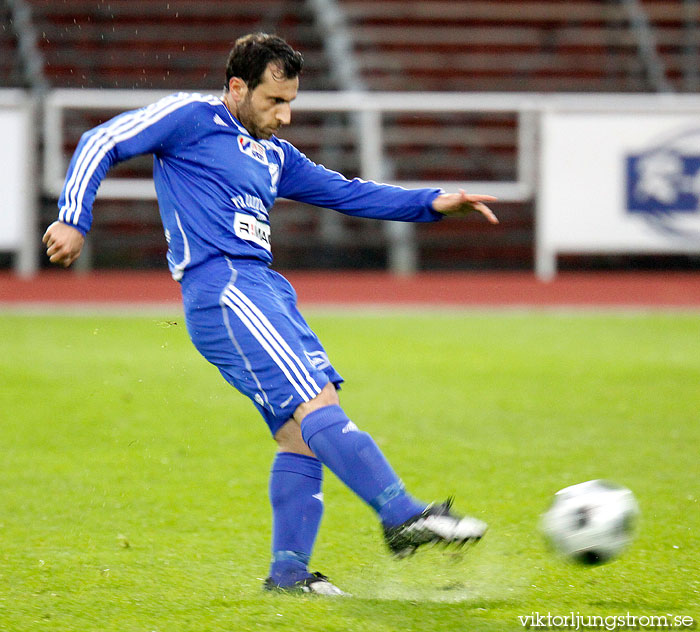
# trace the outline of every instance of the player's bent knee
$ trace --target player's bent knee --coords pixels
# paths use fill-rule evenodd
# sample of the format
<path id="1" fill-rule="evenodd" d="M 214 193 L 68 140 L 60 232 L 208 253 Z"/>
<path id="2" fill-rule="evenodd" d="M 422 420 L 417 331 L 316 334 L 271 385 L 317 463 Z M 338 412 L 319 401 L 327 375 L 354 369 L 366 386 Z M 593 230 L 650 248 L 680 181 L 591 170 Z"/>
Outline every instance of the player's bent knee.
<path id="1" fill-rule="evenodd" d="M 339 405 L 339 399 L 337 390 L 334 384 L 329 382 L 321 391 L 317 396 L 310 400 L 299 405 L 295 411 L 293 418 L 299 425 L 307 414 L 326 406 Z"/>
<path id="2" fill-rule="evenodd" d="M 300 425 L 295 421 L 291 419 L 276 432 L 274 438 L 278 445 L 279 452 L 290 452 L 313 457 L 315 456 L 303 439 L 301 433 Z"/>

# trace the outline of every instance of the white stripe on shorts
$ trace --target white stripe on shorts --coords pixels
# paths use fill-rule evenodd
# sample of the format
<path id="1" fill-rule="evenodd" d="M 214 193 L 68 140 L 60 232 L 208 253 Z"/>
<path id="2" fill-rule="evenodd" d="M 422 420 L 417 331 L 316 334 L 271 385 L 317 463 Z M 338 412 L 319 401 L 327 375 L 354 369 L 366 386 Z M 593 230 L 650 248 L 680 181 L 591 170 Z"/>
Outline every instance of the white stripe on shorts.
<path id="1" fill-rule="evenodd" d="M 220 305 L 223 320 L 226 326 L 229 338 L 244 362 L 247 370 L 252 376 L 263 399 L 263 405 L 274 413 L 274 408 L 270 402 L 267 394 L 253 368 L 249 359 L 241 347 L 231 327 L 228 310 L 231 309 L 224 303 L 222 297 L 220 300 Z"/>
<path id="2" fill-rule="evenodd" d="M 312 386 L 315 397 L 322 390 L 308 372 L 304 363 L 298 357 L 289 346 L 287 342 L 274 327 L 265 315 L 242 291 L 234 286 L 231 286 L 231 291 L 235 293 L 250 309 L 258 318 L 268 331 L 278 342 L 287 353 L 294 361 L 307 381 Z"/>
<path id="3" fill-rule="evenodd" d="M 321 391 L 318 385 L 308 372 L 303 364 L 280 334 L 261 311 L 237 288 L 229 286 L 225 292 L 222 299 L 225 304 L 231 308 L 241 321 L 282 371 L 294 388 L 305 401 L 316 397 Z"/>

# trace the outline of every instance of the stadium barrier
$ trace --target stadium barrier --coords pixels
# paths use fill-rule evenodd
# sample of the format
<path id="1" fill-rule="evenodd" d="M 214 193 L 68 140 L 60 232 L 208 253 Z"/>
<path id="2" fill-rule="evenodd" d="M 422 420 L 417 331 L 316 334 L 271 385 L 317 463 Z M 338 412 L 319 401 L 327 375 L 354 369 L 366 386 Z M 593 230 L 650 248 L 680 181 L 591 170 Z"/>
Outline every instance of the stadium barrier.
<path id="1" fill-rule="evenodd" d="M 38 247 L 36 236 L 37 198 L 39 191 L 36 182 L 38 176 L 35 116 L 36 109 L 34 100 L 24 91 L 17 89 L 0 90 L 0 178 L 0 251 L 15 253 L 15 271 L 21 276 L 32 276 L 38 268 Z"/>
<path id="2" fill-rule="evenodd" d="M 295 112 L 348 113 L 354 115 L 361 175 L 366 180 L 391 181 L 386 172 L 385 114 L 462 113 L 515 113 L 517 122 L 516 177 L 511 181 L 392 181 L 401 187 L 430 186 L 492 194 L 507 202 L 536 201 L 536 272 L 543 280 L 555 276 L 557 254 L 639 252 L 700 254 L 700 95 L 620 94 L 461 93 L 301 92 L 294 105 Z M 67 111 L 110 111 L 137 108 L 165 96 L 168 92 L 146 91 L 55 89 L 43 101 L 43 190 L 46 195 L 59 196 L 69 155 L 66 150 L 65 119 Z M 390 269 L 398 274 L 410 274 L 417 269 L 417 251 L 412 224 L 387 223 Z M 153 199 L 156 193 L 150 178 L 107 178 L 98 192 L 101 197 L 117 199 Z M 31 211 L 27 211 L 22 244 L 35 241 Z M 21 258 L 24 272 L 36 268 L 25 261 L 32 253 L 25 245 Z M 3 151 L 3 163 L 11 162 L 15 152 L 7 145 Z M 34 143 L 27 135 L 26 148 Z"/>

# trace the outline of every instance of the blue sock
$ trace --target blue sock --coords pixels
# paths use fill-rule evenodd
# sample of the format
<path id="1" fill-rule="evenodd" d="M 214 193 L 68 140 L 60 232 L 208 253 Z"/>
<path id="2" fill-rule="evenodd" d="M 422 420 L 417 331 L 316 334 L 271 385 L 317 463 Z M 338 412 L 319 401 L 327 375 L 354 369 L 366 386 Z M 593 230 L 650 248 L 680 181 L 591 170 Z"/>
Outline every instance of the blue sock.
<path id="1" fill-rule="evenodd" d="M 321 492 L 323 472 L 321 462 L 316 458 L 294 453 L 278 452 L 273 463 L 269 485 L 269 493 L 273 514 L 272 558 L 270 576 L 278 585 L 288 586 L 309 576 L 308 565 L 323 513 L 323 502 Z"/>
<path id="2" fill-rule="evenodd" d="M 338 405 L 331 405 L 313 411 L 304 418 L 301 424 L 302 437 L 319 459 L 325 465 L 351 489 L 375 510 L 385 526 L 396 526 L 423 511 L 426 505 L 417 501 L 407 494 L 402 482 L 395 473 L 377 445 L 368 433 L 361 432 Z"/>

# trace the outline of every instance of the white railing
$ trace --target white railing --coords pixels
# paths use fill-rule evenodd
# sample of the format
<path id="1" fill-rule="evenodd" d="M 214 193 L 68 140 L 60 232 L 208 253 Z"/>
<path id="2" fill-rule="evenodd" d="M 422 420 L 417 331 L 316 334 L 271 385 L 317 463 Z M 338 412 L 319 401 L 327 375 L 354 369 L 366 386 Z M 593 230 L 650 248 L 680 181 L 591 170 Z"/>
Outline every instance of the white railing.
<path id="1" fill-rule="evenodd" d="M 402 187 L 433 187 L 454 190 L 461 188 L 474 192 L 483 191 L 494 195 L 503 201 L 527 201 L 534 195 L 536 125 L 534 97 L 526 95 L 478 94 L 375 93 L 353 92 L 306 92 L 300 94 L 292 107 L 298 112 L 347 112 L 356 114 L 361 177 L 368 180 L 386 181 L 384 170 L 385 158 L 382 115 L 392 112 L 515 112 L 519 114 L 518 158 L 518 179 L 512 182 L 434 181 L 390 181 Z M 166 96 L 170 92 L 151 91 L 86 90 L 58 89 L 51 92 L 45 101 L 44 124 L 45 155 L 43 183 L 46 194 L 56 196 L 60 194 L 67 165 L 64 153 L 64 114 L 66 110 L 130 109 L 142 106 Z M 390 269 L 399 274 L 412 274 L 418 266 L 414 224 L 392 222 L 384 224 L 388 242 Z M 101 185 L 98 195 L 104 198 L 127 199 L 154 199 L 156 195 L 151 179 L 107 178 Z"/>
<path id="2" fill-rule="evenodd" d="M 0 182 L 0 251 L 14 253 L 14 269 L 18 275 L 28 277 L 34 274 L 38 267 L 38 242 L 36 235 L 37 202 L 40 189 L 36 182 L 37 175 L 36 102 L 29 93 L 19 89 L 0 90 Z"/>
<path id="3" fill-rule="evenodd" d="M 512 181 L 463 182 L 397 181 L 392 183 L 406 187 L 439 187 L 448 190 L 463 188 L 468 191 L 493 194 L 504 202 L 537 200 L 537 192 L 543 176 L 539 171 L 541 149 L 538 134 L 545 114 L 557 111 L 599 113 L 631 113 L 640 112 L 691 113 L 700 114 L 700 95 L 644 94 L 546 94 L 524 93 L 433 93 L 301 92 L 292 109 L 302 112 L 341 112 L 356 113 L 361 176 L 366 179 L 383 181 L 383 165 L 385 161 L 384 115 L 388 113 L 504 112 L 516 114 L 518 123 L 516 179 Z M 48 94 L 44 102 L 44 139 L 43 184 L 45 193 L 56 196 L 60 193 L 66 168 L 66 157 L 63 150 L 65 110 L 119 110 L 139 107 L 165 96 L 169 92 L 155 91 L 90 90 L 57 89 Z M 390 267 L 395 273 L 407 274 L 416 270 L 417 260 L 413 224 L 387 222 L 386 226 L 390 252 Z M 151 179 L 115 179 L 107 178 L 98 192 L 102 197 L 128 199 L 148 199 L 156 197 Z M 556 269 L 556 250 L 542 242 L 539 209 L 536 221 L 536 270 L 541 277 L 551 277 Z"/>
<path id="4" fill-rule="evenodd" d="M 373 93 L 351 92 L 302 92 L 292 106 L 295 112 L 355 112 L 360 115 L 359 136 L 361 175 L 367 179 L 381 179 L 384 159 L 384 149 L 382 115 L 386 113 L 434 112 L 514 112 L 519 114 L 518 157 L 518 179 L 512 182 L 420 181 L 396 181 L 392 183 L 407 187 L 423 187 L 464 188 L 468 190 L 487 189 L 504 201 L 524 201 L 532 198 L 535 181 L 536 119 L 535 114 L 543 108 L 548 97 L 543 95 L 486 93 Z M 64 110 L 116 110 L 140 107 L 170 94 L 166 91 L 132 91 L 93 89 L 58 89 L 51 92 L 45 101 L 44 130 L 45 151 L 44 172 L 44 188 L 47 193 L 54 196 L 60 194 L 67 165 L 63 150 Z M 155 189 L 149 180 L 120 178 L 119 180 L 107 178 L 100 188 L 100 195 L 107 198 L 128 199 L 155 198 Z"/>

